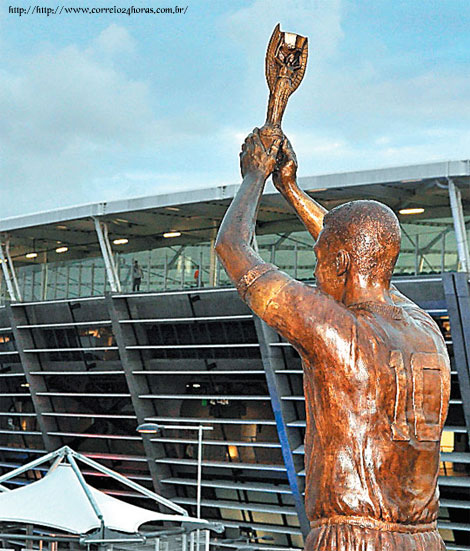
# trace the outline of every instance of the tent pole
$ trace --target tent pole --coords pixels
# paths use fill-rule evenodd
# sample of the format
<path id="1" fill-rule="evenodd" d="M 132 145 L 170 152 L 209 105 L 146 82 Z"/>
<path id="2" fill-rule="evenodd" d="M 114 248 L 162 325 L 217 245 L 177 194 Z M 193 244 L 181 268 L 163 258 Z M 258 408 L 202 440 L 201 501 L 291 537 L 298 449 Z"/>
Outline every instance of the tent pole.
<path id="1" fill-rule="evenodd" d="M 63 460 L 64 456 L 65 455 L 60 455 L 60 456 L 56 458 L 56 459 L 50 468 L 48 472 L 51 472 L 57 468 Z"/>
<path id="2" fill-rule="evenodd" d="M 23 540 L 41 541 L 54 542 L 74 542 L 78 543 L 79 541 L 78 537 L 56 536 L 39 535 L 15 534 L 2 533 L 0 536 L 0 540 L 4 541 L 8 539 Z"/>
<path id="3" fill-rule="evenodd" d="M 77 477 L 88 499 L 93 509 L 101 524 L 101 528 L 103 532 L 103 540 L 104 538 L 104 518 L 102 514 L 96 501 L 90 491 L 85 481 L 81 472 L 78 467 L 72 454 L 72 453 L 68 452 L 67 457 L 73 470 Z"/>
<path id="4" fill-rule="evenodd" d="M 159 495 L 136 483 L 127 479 L 118 473 L 101 465 L 90 459 L 76 452 L 71 451 L 71 455 L 77 459 L 103 473 L 108 475 L 131 488 L 149 497 L 184 516 L 188 516 L 188 512 L 184 509 L 171 501 Z"/>
<path id="5" fill-rule="evenodd" d="M 1 476 L 0 477 L 0 483 L 8 480 L 26 471 L 30 470 L 39 465 L 57 456 L 65 453 L 65 447 L 59 449 L 33 461 L 27 464 L 17 468 Z"/>

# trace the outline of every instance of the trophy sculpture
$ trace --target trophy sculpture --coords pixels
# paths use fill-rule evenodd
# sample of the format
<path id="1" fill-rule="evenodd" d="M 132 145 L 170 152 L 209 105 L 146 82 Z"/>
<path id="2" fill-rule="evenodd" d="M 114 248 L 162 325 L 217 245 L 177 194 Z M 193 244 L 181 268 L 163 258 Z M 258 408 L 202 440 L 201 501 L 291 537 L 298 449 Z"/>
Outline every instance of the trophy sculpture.
<path id="1" fill-rule="evenodd" d="M 289 97 L 299 86 L 305 73 L 308 53 L 308 38 L 296 34 L 281 32 L 279 23 L 275 28 L 268 45 L 265 63 L 265 70 L 267 82 L 270 92 L 267 111 L 266 121 L 260 132 L 264 147 L 269 148 L 275 138 L 282 137 L 281 122 Z"/>

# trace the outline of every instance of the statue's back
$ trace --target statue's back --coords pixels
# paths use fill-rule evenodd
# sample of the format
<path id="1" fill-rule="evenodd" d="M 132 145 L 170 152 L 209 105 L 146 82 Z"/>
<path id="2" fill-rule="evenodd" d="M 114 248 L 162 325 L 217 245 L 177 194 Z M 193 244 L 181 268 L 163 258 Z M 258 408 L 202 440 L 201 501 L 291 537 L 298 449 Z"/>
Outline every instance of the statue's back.
<path id="1" fill-rule="evenodd" d="M 388 548 L 374 542 L 380 531 L 382 538 L 389 538 L 390 549 L 414 549 L 417 541 L 426 541 L 427 551 L 440 549 L 443 544 L 436 530 L 438 507 L 437 483 L 441 432 L 447 413 L 450 383 L 450 369 L 445 343 L 435 322 L 415 305 L 409 302 L 404 308 L 367 302 L 351 308 L 356 318 L 345 331 L 337 333 L 333 324 L 329 347 L 312 347 L 311 353 L 302 352 L 305 371 L 304 385 L 306 394 L 307 430 L 305 446 L 307 480 L 306 509 L 313 528 L 309 541 L 308 549 L 355 549 L 359 542 L 373 544 L 373 549 Z"/>

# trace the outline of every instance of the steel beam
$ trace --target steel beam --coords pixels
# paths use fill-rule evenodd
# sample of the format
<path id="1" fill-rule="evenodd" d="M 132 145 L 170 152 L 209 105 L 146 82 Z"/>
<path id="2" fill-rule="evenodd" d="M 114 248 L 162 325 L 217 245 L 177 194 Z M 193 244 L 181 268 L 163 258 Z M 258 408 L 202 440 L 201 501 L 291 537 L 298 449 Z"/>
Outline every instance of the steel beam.
<path id="1" fill-rule="evenodd" d="M 168 261 L 167 259 L 167 269 L 169 270 L 173 268 L 177 261 L 180 256 L 184 253 L 185 245 L 181 245 L 177 251 L 174 251 L 171 247 L 169 248 L 175 252 L 175 253 L 173 257 Z"/>
<path id="2" fill-rule="evenodd" d="M 99 242 L 100 247 L 106 270 L 107 278 L 111 288 L 112 292 L 121 292 L 121 287 L 111 248 L 110 242 L 109 242 L 107 225 L 99 220 L 98 218 L 94 217 L 94 223 Z"/>
<path id="3" fill-rule="evenodd" d="M 8 265 L 10 270 L 14 288 L 16 292 L 19 301 L 23 300 L 22 299 L 20 290 L 13 261 L 10 254 L 10 243 L 9 239 L 7 239 L 5 247 L 6 256 L 8 261 Z"/>
<path id="4" fill-rule="evenodd" d="M 110 477 L 153 500 L 182 515 L 187 516 L 188 512 L 171 501 L 149 490 L 140 484 L 136 483 L 117 472 L 110 469 L 77 452 L 70 450 L 68 453 L 68 459 L 72 464 L 72 458 L 75 458 L 102 473 Z"/>
<path id="5" fill-rule="evenodd" d="M 12 301 L 21 301 L 22 299 L 13 263 L 9 251 L 9 239 L 7 238 L 4 242 L 0 242 L 0 260 L 8 292 Z"/>
<path id="6" fill-rule="evenodd" d="M 430 241 L 427 244 L 427 245 L 421 248 L 421 254 L 425 254 L 429 252 L 433 252 L 432 247 L 440 240 L 444 237 L 453 229 L 453 225 L 450 225 L 438 234 Z"/>
<path id="7" fill-rule="evenodd" d="M 217 233 L 217 226 L 214 221 L 214 228 L 211 233 L 212 233 L 210 243 L 210 256 L 209 279 L 209 287 L 216 287 L 218 284 L 217 280 L 218 272 L 218 268 L 217 268 L 219 260 L 215 250 L 215 244 Z"/>
<path id="8" fill-rule="evenodd" d="M 418 275 L 422 268 L 422 265 L 425 261 L 431 270 L 435 270 L 426 258 L 425 259 L 424 253 L 424 249 L 421 250 L 419 244 L 419 235 L 417 234 L 415 239 L 412 238 L 404 228 L 402 225 L 401 230 L 402 232 L 407 238 L 414 247 L 415 261 L 415 275 Z M 402 252 L 406 251 L 402 248 Z"/>
<path id="9" fill-rule="evenodd" d="M 36 345 L 31 328 L 19 329 L 18 326 L 30 325 L 26 306 L 20 303 L 13 304 L 7 304 L 6 310 L 15 340 L 16 347 L 18 351 L 26 381 L 29 385 L 29 389 L 34 409 L 36 411 L 38 428 L 41 432 L 44 445 L 46 450 L 50 452 L 59 447 L 62 443 L 59 437 L 49 434 L 58 431 L 58 426 L 54 417 L 46 416 L 43 414 L 54 411 L 51 399 L 46 395 L 42 394 L 48 391 L 43 377 L 33 374 L 33 372 L 39 372 L 43 370 L 38 354 L 26 353 L 25 351 L 29 349 L 35 349 Z"/>
<path id="10" fill-rule="evenodd" d="M 285 233 L 279 237 L 279 239 L 274 243 L 274 247 L 277 249 L 285 240 L 289 239 L 290 233 L 292 232 L 287 232 Z"/>
<path id="11" fill-rule="evenodd" d="M 136 427 L 157 414 L 152 400 L 144 399 L 138 397 L 152 393 L 145 376 L 134 375 L 134 371 L 144 371 L 145 367 L 140 350 L 132 350 L 127 347 L 139 345 L 135 324 L 131 323 L 120 323 L 124 320 L 131 320 L 132 316 L 128 299 L 122 295 L 114 297 L 107 295 L 106 301 L 121 361 L 136 417 Z M 149 438 L 143 436 L 143 444 L 149 470 L 155 492 L 169 498 L 176 494 L 175 489 L 167 484 L 162 484 L 161 480 L 171 476 L 170 466 L 161 464 L 157 466 L 156 459 L 162 458 L 165 454 L 164 446 L 160 443 L 152 443 Z"/>
<path id="12" fill-rule="evenodd" d="M 33 469 L 38 466 L 52 459 L 59 457 L 63 457 L 64 453 L 64 447 L 54 451 L 40 457 L 35 460 L 28 463 L 24 465 L 18 467 L 0 476 L 0 484 L 7 481 L 18 476 L 23 473 Z"/>
<path id="13" fill-rule="evenodd" d="M 451 208 L 454 225 L 457 244 L 458 255 L 462 270 L 463 271 L 469 273 L 470 271 L 470 256 L 464 217 L 462 204 L 461 193 L 458 187 L 454 183 L 452 179 L 448 179 L 448 188 Z"/>
<path id="14" fill-rule="evenodd" d="M 445 295 L 449 317 L 453 347 L 455 366 L 457 373 L 462 400 L 462 404 L 467 432 L 470 439 L 470 292 L 467 273 L 443 273 L 442 275 Z"/>
<path id="15" fill-rule="evenodd" d="M 275 372 L 286 368 L 281 347 L 270 346 L 280 341 L 278 334 L 259 318 L 254 315 L 254 321 L 259 342 L 262 359 L 279 439 L 286 469 L 289 485 L 291 490 L 303 537 L 306 538 L 310 530 L 310 525 L 306 515 L 302 491 L 297 474 L 303 467 L 302 457 L 294 457 L 293 451 L 301 444 L 301 438 L 298 429 L 289 428 L 286 423 L 293 420 L 296 416 L 293 403 L 281 399 L 282 396 L 291 394 L 286 377 L 278 377 Z"/>
<path id="16" fill-rule="evenodd" d="M 104 517 L 98 505 L 83 476 L 74 459 L 73 454 L 67 454 L 67 458 L 82 488 L 95 514 L 100 522 L 103 531 L 105 526 Z"/>

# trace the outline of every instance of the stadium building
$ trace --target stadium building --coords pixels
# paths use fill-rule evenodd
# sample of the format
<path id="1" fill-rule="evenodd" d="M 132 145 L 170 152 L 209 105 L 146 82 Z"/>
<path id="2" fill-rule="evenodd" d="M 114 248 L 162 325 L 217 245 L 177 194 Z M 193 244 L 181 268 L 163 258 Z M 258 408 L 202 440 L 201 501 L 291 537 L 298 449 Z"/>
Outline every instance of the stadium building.
<path id="1" fill-rule="evenodd" d="M 305 413 L 300 359 L 294 349 L 248 310 L 231 285 L 212 248 L 218 226 L 238 187 L 234 185 L 68 208 L 2 220 L 0 338 L 0 473 L 66 445 L 175 501 L 195 514 L 197 499 L 198 432 L 187 429 L 202 424 L 213 428 L 204 432 L 202 476 L 202 517 L 222 522 L 227 529 L 219 547 L 267 549 L 302 548 L 307 526 L 303 505 Z M 439 527 L 449 549 L 470 551 L 470 309 L 468 229 L 470 222 L 470 161 L 454 161 L 302 178 L 299 185 L 328 208 L 356 198 L 376 199 L 389 205 L 399 216 L 404 236 L 394 284 L 432 315 L 443 331 L 452 361 L 452 386 L 450 410 L 442 442 Z M 314 268 L 313 242 L 283 198 L 269 187 L 262 199 L 257 226 L 257 244 L 261 255 L 298 279 L 310 282 Z M 146 508 L 145 498 L 114 485 L 113 479 L 91 471 L 86 480 L 95 487 Z M 141 436 L 135 428 L 146 420 L 165 426 L 156 435 Z M 14 481 L 23 485 L 44 475 L 40 469 Z M 140 290 L 136 291 L 134 264 L 136 260 L 141 270 Z"/>

